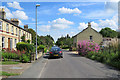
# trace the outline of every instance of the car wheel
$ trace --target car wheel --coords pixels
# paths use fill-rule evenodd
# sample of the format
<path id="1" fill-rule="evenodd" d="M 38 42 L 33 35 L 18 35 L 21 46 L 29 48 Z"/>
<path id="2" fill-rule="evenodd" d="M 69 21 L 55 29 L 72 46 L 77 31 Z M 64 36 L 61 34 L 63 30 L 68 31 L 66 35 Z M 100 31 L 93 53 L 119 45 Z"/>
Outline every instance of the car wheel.
<path id="1" fill-rule="evenodd" d="M 63 56 L 60 57 L 63 58 Z"/>

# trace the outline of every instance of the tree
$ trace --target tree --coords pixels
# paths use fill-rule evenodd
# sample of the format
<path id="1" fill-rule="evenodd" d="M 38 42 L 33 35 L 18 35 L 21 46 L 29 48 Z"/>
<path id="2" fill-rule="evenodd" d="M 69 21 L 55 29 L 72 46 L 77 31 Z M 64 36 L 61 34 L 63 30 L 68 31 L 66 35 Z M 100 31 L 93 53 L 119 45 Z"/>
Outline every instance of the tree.
<path id="1" fill-rule="evenodd" d="M 57 41 L 56 40 L 56 45 L 62 48 L 68 48 L 72 47 L 73 43 L 73 38 L 70 38 L 69 34 L 66 35 L 68 36 L 63 37 L 63 35 L 60 39 L 59 37 Z"/>
<path id="2" fill-rule="evenodd" d="M 110 28 L 106 27 L 107 28 L 103 28 L 99 33 L 101 33 L 103 37 L 111 37 L 112 38 L 117 37 L 118 33 Z"/>
<path id="3" fill-rule="evenodd" d="M 24 35 L 21 37 L 22 41 L 22 42 L 26 42 L 25 39 L 25 35 Z"/>

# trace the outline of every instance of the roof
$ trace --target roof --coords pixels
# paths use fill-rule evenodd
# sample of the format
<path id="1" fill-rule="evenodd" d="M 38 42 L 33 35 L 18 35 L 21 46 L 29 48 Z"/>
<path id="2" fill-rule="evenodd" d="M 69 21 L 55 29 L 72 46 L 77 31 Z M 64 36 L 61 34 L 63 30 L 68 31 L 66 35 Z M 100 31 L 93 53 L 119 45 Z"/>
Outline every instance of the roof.
<path id="1" fill-rule="evenodd" d="M 88 29 L 88 27 L 84 29 L 80 32 L 74 36 L 73 37 L 73 38 L 77 36 L 77 35 L 81 33 L 87 29 Z M 96 29 L 90 28 L 93 30 L 101 35 L 100 33 L 95 30 Z"/>
<path id="2" fill-rule="evenodd" d="M 11 21 L 7 19 L 0 18 L 0 19 L 13 25 L 29 33 L 30 33 L 30 32 L 22 28 Z"/>

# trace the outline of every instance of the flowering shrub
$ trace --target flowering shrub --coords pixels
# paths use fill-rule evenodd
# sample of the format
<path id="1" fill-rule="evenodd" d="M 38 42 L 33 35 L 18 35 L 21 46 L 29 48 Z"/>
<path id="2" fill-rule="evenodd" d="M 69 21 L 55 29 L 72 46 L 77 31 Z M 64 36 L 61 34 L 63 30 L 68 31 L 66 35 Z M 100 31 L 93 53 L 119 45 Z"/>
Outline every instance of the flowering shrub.
<path id="1" fill-rule="evenodd" d="M 94 42 L 83 40 L 85 41 L 79 41 L 78 44 L 78 50 L 79 54 L 84 55 L 89 54 L 87 53 L 93 51 L 98 52 L 100 50 L 100 46 L 96 43 L 93 41 Z"/>

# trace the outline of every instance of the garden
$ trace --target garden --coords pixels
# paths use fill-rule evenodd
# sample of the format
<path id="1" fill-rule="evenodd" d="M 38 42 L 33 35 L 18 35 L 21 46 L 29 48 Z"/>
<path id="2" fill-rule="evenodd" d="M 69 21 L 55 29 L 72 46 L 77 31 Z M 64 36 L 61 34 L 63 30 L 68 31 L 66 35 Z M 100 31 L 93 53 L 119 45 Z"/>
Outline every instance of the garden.
<path id="1" fill-rule="evenodd" d="M 102 63 L 109 65 L 118 69 L 120 69 L 120 53 L 119 48 L 120 50 L 120 44 L 119 44 L 115 42 L 108 43 L 110 44 L 106 47 L 102 47 L 104 46 L 99 45 L 93 41 L 92 42 L 90 41 L 79 41 L 78 44 L 78 51 L 79 55 L 86 57 L 90 59 L 95 60 Z"/>
<path id="2" fill-rule="evenodd" d="M 7 64 L 5 63 L 11 64 L 9 63 L 14 64 L 16 64 L 20 62 L 27 63 L 27 62 L 31 62 L 32 56 L 34 54 L 32 54 L 34 50 L 35 50 L 33 45 L 28 43 L 22 42 L 20 42 L 16 44 L 16 48 L 17 50 L 12 49 L 11 51 L 9 48 L 3 48 L 1 53 L 2 57 L 2 62 L 3 60 L 2 64 Z"/>

